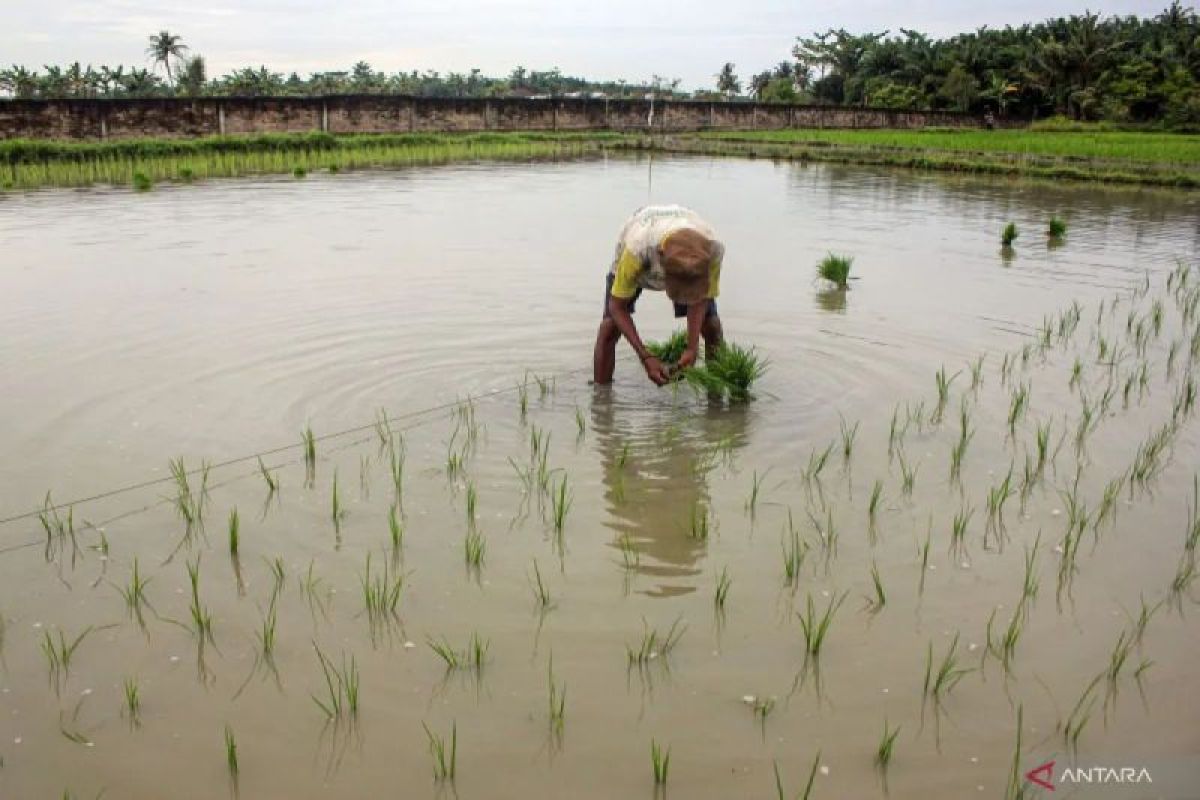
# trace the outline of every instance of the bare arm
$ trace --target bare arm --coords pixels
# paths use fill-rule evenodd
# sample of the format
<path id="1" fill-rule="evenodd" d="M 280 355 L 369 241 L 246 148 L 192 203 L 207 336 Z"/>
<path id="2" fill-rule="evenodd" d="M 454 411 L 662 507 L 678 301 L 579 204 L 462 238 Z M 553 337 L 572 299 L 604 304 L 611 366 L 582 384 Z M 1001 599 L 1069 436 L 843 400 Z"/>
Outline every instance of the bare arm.
<path id="1" fill-rule="evenodd" d="M 701 330 L 708 308 L 708 300 L 704 300 L 689 305 L 687 311 L 687 346 L 679 361 L 679 368 L 691 367 L 697 360 Z"/>
<path id="2" fill-rule="evenodd" d="M 663 385 L 669 380 L 662 363 L 648 351 L 641 339 L 628 308 L 629 301 L 621 298 L 610 296 L 608 304 L 609 313 L 619 331 L 625 338 L 638 356 L 646 370 L 648 378 L 658 385 Z"/>

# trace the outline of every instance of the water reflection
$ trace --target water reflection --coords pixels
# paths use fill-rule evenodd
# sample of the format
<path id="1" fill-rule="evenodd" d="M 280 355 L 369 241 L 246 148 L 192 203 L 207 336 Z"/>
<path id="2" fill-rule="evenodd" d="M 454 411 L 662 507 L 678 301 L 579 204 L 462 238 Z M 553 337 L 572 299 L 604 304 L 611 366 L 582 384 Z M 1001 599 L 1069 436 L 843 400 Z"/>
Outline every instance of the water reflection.
<path id="1" fill-rule="evenodd" d="M 670 401 L 655 400 L 640 406 L 624 401 L 635 395 L 631 390 L 622 399 L 620 387 L 596 387 L 592 405 L 592 422 L 604 486 L 605 524 L 614 534 L 611 546 L 630 574 L 648 577 L 653 585 L 640 591 L 651 596 L 666 597 L 695 592 L 700 562 L 707 548 L 707 536 L 715 535 L 716 522 L 710 515 L 709 477 L 714 471 L 729 464 L 748 439 L 749 408 L 696 400 L 689 389 L 680 385 Z"/>
<path id="2" fill-rule="evenodd" d="M 816 292 L 816 303 L 817 307 L 824 311 L 834 313 L 845 313 L 847 304 L 847 295 L 848 291 L 844 289 L 829 289 Z"/>

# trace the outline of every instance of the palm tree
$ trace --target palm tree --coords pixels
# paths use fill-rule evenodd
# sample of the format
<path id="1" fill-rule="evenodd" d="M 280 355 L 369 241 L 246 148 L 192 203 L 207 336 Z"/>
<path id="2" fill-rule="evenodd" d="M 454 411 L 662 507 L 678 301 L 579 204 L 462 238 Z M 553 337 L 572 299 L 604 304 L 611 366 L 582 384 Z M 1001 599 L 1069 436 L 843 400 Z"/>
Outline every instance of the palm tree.
<path id="1" fill-rule="evenodd" d="M 165 70 L 169 83 L 174 83 L 174 76 L 172 71 L 171 60 L 173 58 L 182 60 L 188 47 L 182 43 L 182 37 L 170 34 L 167 30 L 162 30 L 157 34 L 149 37 L 150 44 L 147 48 L 146 52 L 156 66 L 161 64 Z"/>
<path id="2" fill-rule="evenodd" d="M 726 62 L 717 75 L 717 89 L 728 97 L 738 94 L 741 90 L 741 83 L 735 72 L 735 65 L 730 62 Z"/>

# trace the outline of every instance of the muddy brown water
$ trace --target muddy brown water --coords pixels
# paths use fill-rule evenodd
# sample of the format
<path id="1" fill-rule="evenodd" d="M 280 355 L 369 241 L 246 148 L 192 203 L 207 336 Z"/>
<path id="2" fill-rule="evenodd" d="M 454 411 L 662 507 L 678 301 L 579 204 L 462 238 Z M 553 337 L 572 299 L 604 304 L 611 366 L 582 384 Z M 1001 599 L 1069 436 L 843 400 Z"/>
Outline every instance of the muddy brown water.
<path id="1" fill-rule="evenodd" d="M 813 797 L 882 797 L 885 783 L 873 760 L 885 724 L 900 727 L 885 785 L 893 797 L 1004 797 L 1022 709 L 1020 773 L 1044 762 L 1194 767 L 1200 751 L 1195 586 L 1169 591 L 1182 562 L 1198 440 L 1193 415 L 1179 411 L 1157 473 L 1146 485 L 1123 483 L 1114 512 L 1096 527 L 1105 484 L 1128 471 L 1146 437 L 1168 421 L 1193 371 L 1186 294 L 1166 285 L 1178 262 L 1197 263 L 1196 195 L 730 160 L 657 159 L 617 160 L 529 165 L 474 165 L 290 179 L 227 180 L 136 195 L 123 190 L 49 191 L 0 198 L 1 519 L 38 508 L 168 477 L 169 458 L 195 468 L 263 452 L 281 487 L 271 496 L 254 459 L 211 468 L 202 521 L 188 536 L 170 480 L 72 506 L 75 534 L 46 537 L 36 514 L 0 524 L 0 797 L 251 797 L 604 797 L 653 796 L 650 741 L 671 748 L 667 793 L 680 797 L 775 797 L 774 761 L 790 797 L 802 789 L 819 751 Z M 613 236 L 628 212 L 649 200 L 687 202 L 711 220 L 729 247 L 720 303 L 728 333 L 771 359 L 754 403 L 734 408 L 650 385 L 626 358 L 611 389 L 590 388 L 586 374 Z M 326 690 L 315 647 L 360 674 L 359 712 L 330 722 L 315 702 Z M 386 451 L 371 423 L 382 407 L 405 454 L 401 551 L 391 549 L 388 516 L 396 497 Z M 545 437 L 550 486 L 566 478 L 570 505 L 560 536 L 537 480 L 523 484 L 533 433 Z M 1007 670 L 986 645 L 989 615 L 996 649 L 1019 602 L 1029 551 L 1037 588 Z M 361 583 L 370 554 L 372 572 L 404 575 L 396 614 L 374 619 L 364 609 Z M 928 647 L 939 661 L 957 634 L 961 680 L 938 703 L 922 695 Z M 818 659 L 806 660 L 799 615 L 845 594 Z M 813 264 L 828 250 L 854 255 L 852 290 L 831 293 L 813 282 Z M 1071 580 L 1058 586 L 1073 485 L 1088 517 Z M 474 632 L 489 644 L 483 668 L 447 671 L 427 640 L 465 648 Z M 457 780 L 437 784 L 423 723 L 438 735 L 457 729 Z M 686 628 L 673 650 L 630 666 L 645 625 L 664 633 L 677 620 Z M 1158 608 L 1113 681 L 1101 677 L 1121 636 L 1132 637 L 1141 600 Z M 1047 422 L 1057 454 L 1023 494 L 1022 466 Z M 277 562 L 282 565 L 273 670 L 258 655 Z M 665 299 L 645 296 L 636 317 L 647 334 L 663 337 L 673 326 Z M 199 598 L 213 620 L 210 643 L 194 633 L 187 565 L 199 559 Z M 469 493 L 487 553 L 477 571 L 464 562 Z M 809 553 L 791 586 L 783 573 L 789 519 Z M 148 586 L 140 625 L 123 600 L 135 557 Z M 547 719 L 550 655 L 557 684 L 566 686 L 565 722 L 557 733 Z M 1002 528 L 988 526 L 987 494 L 1014 470 Z M 1041 348 L 1039 329 L 1075 304 L 1079 325 Z M 949 474 L 964 401 L 972 433 L 958 481 Z M 54 670 L 42 645 L 84 634 L 66 669 Z M 1086 722 L 1073 753 L 1059 729 L 1083 696 Z M 321 438 L 310 486 L 298 442 L 306 424 Z M 935 372 L 944 365 L 952 380 L 943 420 L 934 424 Z M 1041 230 L 1055 212 L 1071 225 L 1064 243 L 1049 247 Z M 1013 254 L 1001 255 L 998 231 L 1010 219 L 1022 230 Z M 553 601 L 539 612 L 530 586 L 535 561 Z M 222 737 L 228 725 L 237 739 L 239 774 L 231 780 Z M 850 461 L 841 456 L 840 420 L 860 424 Z M 1029 411 L 1009 427 L 1012 392 L 1029 386 Z M 123 711 L 126 678 L 139 686 L 139 720 Z M 801 470 L 832 443 L 826 468 L 806 483 Z M 238 509 L 239 556 L 229 557 L 227 517 Z M 889 455 L 889 425 L 898 406 L 900 427 L 918 413 Z M 462 473 L 447 475 L 447 458 L 470 440 Z M 721 571 L 732 580 L 723 613 L 713 607 Z M 954 515 L 968 518 L 962 548 L 951 548 Z M 917 472 L 911 496 L 904 493 L 900 454 Z M 1085 401 L 1098 420 L 1076 447 Z M 869 609 L 874 565 L 887 603 Z M 696 514 L 710 519 L 707 539 L 689 535 Z M 873 527 L 867 510 L 876 480 L 883 486 Z M 344 516 L 335 527 L 331 510 L 335 475 Z M 746 697 L 775 699 L 761 719 Z M 1161 332 L 1151 333 L 1155 300 L 1162 301 Z M 967 366 L 983 355 L 980 384 Z M 832 519 L 837 547 L 820 535 Z"/>

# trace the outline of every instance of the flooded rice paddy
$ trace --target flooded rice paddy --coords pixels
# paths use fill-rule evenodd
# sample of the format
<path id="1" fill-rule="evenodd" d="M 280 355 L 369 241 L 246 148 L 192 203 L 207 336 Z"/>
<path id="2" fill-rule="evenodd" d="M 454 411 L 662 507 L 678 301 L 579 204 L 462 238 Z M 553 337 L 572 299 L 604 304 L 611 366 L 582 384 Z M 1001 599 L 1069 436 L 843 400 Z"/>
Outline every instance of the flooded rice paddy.
<path id="1" fill-rule="evenodd" d="M 1200 744 L 1196 626 L 1196 366 L 1200 361 L 1199 201 L 1191 194 L 943 177 L 761 162 L 662 159 L 455 167 L 205 183 L 138 194 L 122 190 L 46 191 L 0 198 L 0 443 L 0 797 L 436 796 L 485 797 L 777 797 L 850 797 L 1005 797 L 1035 790 L 1020 777 L 1039 763 L 1153 765 L 1163 774 L 1194 771 Z M 612 388 L 587 384 L 611 242 L 628 212 L 645 202 L 686 202 L 712 221 L 728 245 L 720 306 L 728 335 L 771 359 L 753 404 L 729 407 L 646 382 L 635 360 L 622 359 Z M 855 256 L 850 291 L 829 292 L 813 281 L 814 264 L 829 250 Z M 674 325 L 665 299 L 645 296 L 636 315 L 644 334 L 664 338 Z M 999 231 L 1010 220 L 1021 230 L 1013 252 L 1001 253 Z M 1052 214 L 1070 224 L 1061 243 L 1042 233 Z"/>

